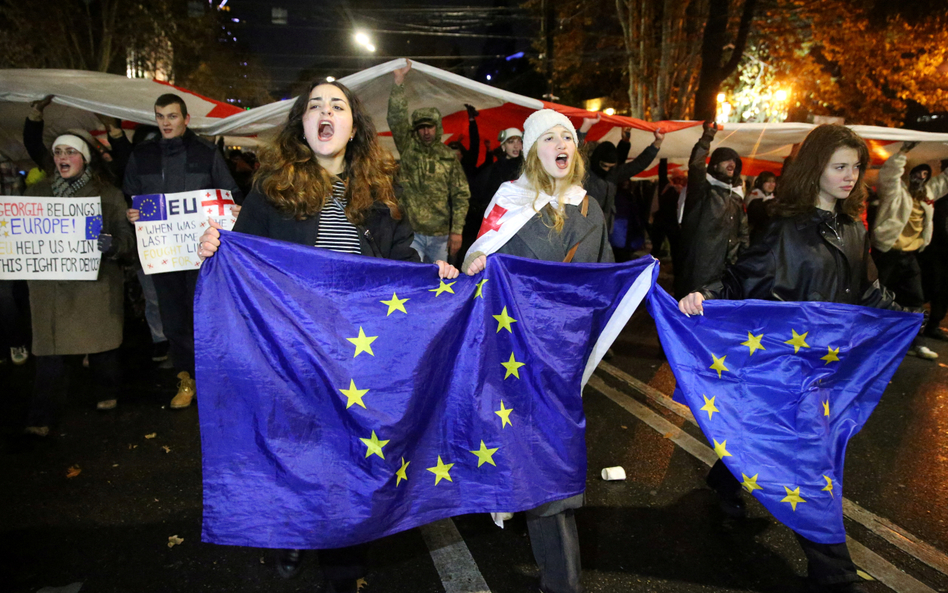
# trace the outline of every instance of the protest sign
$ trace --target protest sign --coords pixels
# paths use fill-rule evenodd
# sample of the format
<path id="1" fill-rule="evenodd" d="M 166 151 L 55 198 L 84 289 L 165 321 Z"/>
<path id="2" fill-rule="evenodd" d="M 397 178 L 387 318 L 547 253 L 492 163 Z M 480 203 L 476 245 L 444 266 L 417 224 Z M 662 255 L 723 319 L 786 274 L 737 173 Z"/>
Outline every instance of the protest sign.
<path id="1" fill-rule="evenodd" d="M 96 280 L 102 256 L 97 246 L 97 239 L 102 229 L 101 201 L 99 196 L 58 198 L 52 197 L 0 196 L 0 280 Z"/>
<path id="2" fill-rule="evenodd" d="M 230 210 L 236 205 L 229 191 L 213 189 L 167 194 L 153 194 L 133 196 L 133 208 L 139 210 L 141 216 L 135 224 L 137 248 L 144 273 L 149 274 L 200 269 L 201 261 L 197 254 L 199 238 L 208 227 L 208 218 L 212 219 L 228 231 L 233 228 L 236 218 Z"/>

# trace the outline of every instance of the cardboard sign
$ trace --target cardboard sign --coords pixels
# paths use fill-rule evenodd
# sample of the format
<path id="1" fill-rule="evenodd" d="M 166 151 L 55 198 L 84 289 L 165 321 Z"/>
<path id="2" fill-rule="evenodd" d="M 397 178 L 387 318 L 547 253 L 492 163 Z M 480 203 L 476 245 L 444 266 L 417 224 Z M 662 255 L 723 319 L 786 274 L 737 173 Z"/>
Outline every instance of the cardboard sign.
<path id="1" fill-rule="evenodd" d="M 199 269 L 202 262 L 197 254 L 199 238 L 209 226 L 208 219 L 212 219 L 227 230 L 231 230 L 237 218 L 230 211 L 236 205 L 229 190 L 202 190 L 169 194 L 153 194 L 133 196 L 133 207 L 140 211 L 140 219 L 135 223 L 136 239 L 140 260 L 145 274 L 152 274 Z"/>
<path id="2" fill-rule="evenodd" d="M 0 196 L 0 280 L 97 280 L 102 255 L 97 246 L 97 239 L 102 229 L 101 201 L 99 196 L 59 198 L 52 197 Z"/>

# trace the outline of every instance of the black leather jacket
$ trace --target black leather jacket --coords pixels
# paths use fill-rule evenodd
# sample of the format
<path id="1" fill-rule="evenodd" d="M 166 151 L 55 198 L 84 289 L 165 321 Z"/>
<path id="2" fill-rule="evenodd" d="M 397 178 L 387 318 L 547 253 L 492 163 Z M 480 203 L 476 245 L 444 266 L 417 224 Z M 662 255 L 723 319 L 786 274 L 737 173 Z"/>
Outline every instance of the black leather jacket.
<path id="1" fill-rule="evenodd" d="M 253 189 L 245 201 L 234 227 L 234 231 L 311 246 L 315 245 L 318 233 L 320 215 L 318 213 L 304 220 L 298 220 L 278 210 L 263 194 Z M 380 202 L 375 202 L 367 213 L 362 224 L 356 226 L 359 233 L 361 254 L 366 256 L 405 261 L 420 262 L 417 252 L 411 246 L 413 234 L 410 224 L 404 215 L 398 220 L 392 218 L 389 208 Z"/>
<path id="2" fill-rule="evenodd" d="M 879 284 L 877 271 L 869 255 L 869 239 L 863 224 L 843 214 L 835 214 L 817 209 L 813 213 L 794 218 L 777 218 L 772 221 L 760 240 L 743 253 L 734 265 L 729 266 L 720 280 L 704 286 L 701 291 L 705 297 L 731 300 L 752 299 L 792 301 L 814 301 L 861 305 L 878 308 L 901 310 L 894 302 L 894 295 Z"/>

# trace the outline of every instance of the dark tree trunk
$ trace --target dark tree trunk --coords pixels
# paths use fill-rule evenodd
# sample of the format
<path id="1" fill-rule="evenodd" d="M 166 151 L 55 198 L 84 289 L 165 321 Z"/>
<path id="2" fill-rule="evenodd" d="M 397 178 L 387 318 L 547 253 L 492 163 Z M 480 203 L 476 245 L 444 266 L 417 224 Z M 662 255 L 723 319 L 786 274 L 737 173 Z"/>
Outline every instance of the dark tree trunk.
<path id="1" fill-rule="evenodd" d="M 743 55 L 757 0 L 745 0 L 737 36 L 733 44 L 733 49 L 727 62 L 722 65 L 731 0 L 710 0 L 709 12 L 703 38 L 701 53 L 702 61 L 698 87 L 695 97 L 694 120 L 714 120 L 716 112 L 717 95 L 721 85 L 736 69 Z"/>

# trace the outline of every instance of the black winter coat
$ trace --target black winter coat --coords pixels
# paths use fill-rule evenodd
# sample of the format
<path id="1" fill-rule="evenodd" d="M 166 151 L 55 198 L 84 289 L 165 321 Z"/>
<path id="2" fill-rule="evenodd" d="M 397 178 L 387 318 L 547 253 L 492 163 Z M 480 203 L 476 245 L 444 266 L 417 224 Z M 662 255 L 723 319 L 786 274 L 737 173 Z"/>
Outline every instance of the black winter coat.
<path id="1" fill-rule="evenodd" d="M 727 265 L 735 263 L 741 251 L 749 245 L 749 231 L 741 195 L 727 189 L 713 185 L 706 179 L 707 171 L 705 159 L 710 148 L 711 137 L 703 136 L 695 146 L 689 163 L 687 192 L 681 227 L 681 263 L 676 262 L 675 277 L 675 296 L 680 298 L 719 278 Z M 734 175 L 741 174 L 739 167 Z"/>
<path id="2" fill-rule="evenodd" d="M 169 140 L 159 138 L 143 142 L 134 149 L 125 171 L 123 190 L 129 196 L 149 194 L 173 193 L 209 189 L 230 190 L 236 203 L 241 204 L 243 195 L 230 173 L 224 159 L 213 144 L 197 136 L 188 129 L 183 136 Z"/>
<path id="3" fill-rule="evenodd" d="M 731 300 L 752 299 L 788 301 L 813 301 L 860 305 L 878 308 L 901 310 L 893 301 L 894 296 L 880 285 L 876 268 L 869 254 L 869 239 L 863 223 L 839 213 L 835 233 L 832 224 L 834 214 L 817 209 L 812 214 L 793 218 L 777 218 L 772 220 L 760 240 L 743 253 L 735 264 L 728 267 L 721 279 L 700 289 L 705 297 Z"/>
<path id="4" fill-rule="evenodd" d="M 315 245 L 317 239 L 320 215 L 317 214 L 304 220 L 298 220 L 274 207 L 266 197 L 258 191 L 254 190 L 246 198 L 234 227 L 234 231 L 311 246 Z M 361 255 L 395 260 L 420 262 L 418 254 L 411 246 L 413 239 L 413 232 L 406 216 L 397 221 L 392 217 L 388 207 L 377 201 L 369 211 L 364 222 L 356 227 L 359 231 Z"/>

